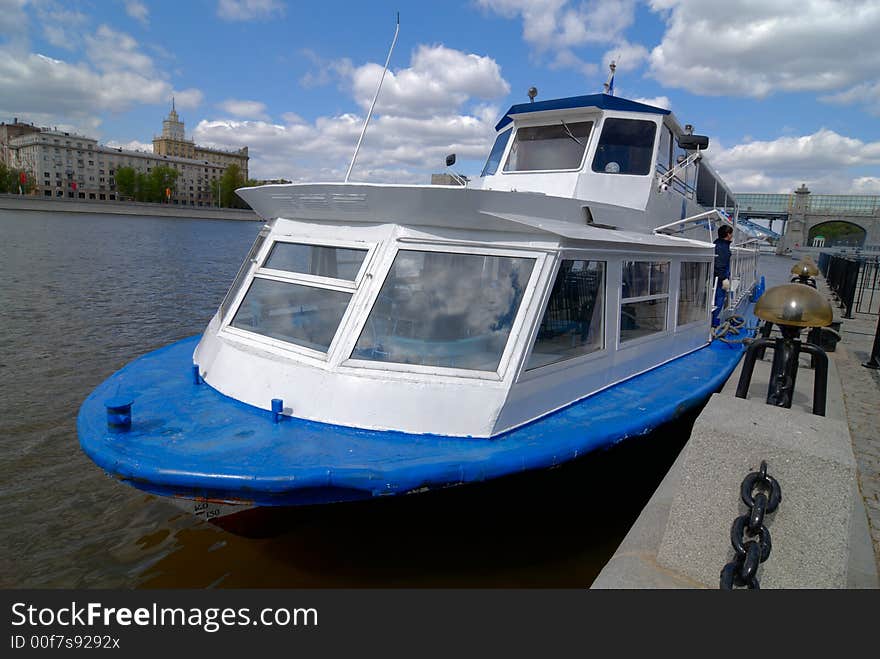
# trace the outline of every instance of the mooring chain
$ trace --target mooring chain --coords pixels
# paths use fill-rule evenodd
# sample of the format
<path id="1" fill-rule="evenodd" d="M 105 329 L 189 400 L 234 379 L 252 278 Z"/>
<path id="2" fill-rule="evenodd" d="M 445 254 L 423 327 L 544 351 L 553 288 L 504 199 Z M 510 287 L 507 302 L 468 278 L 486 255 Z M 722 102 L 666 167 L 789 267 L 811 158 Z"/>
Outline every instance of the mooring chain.
<path id="1" fill-rule="evenodd" d="M 758 564 L 765 562 L 771 553 L 772 545 L 770 532 L 764 525 L 765 514 L 773 513 L 781 502 L 781 489 L 777 481 L 767 473 L 767 461 L 761 461 L 760 470 L 747 475 L 741 485 L 741 499 L 749 509 L 748 513 L 737 518 L 731 528 L 731 543 L 735 552 L 734 560 L 723 567 L 720 577 L 720 589 L 726 590 L 745 587 L 759 590 L 760 586 L 757 576 Z"/>

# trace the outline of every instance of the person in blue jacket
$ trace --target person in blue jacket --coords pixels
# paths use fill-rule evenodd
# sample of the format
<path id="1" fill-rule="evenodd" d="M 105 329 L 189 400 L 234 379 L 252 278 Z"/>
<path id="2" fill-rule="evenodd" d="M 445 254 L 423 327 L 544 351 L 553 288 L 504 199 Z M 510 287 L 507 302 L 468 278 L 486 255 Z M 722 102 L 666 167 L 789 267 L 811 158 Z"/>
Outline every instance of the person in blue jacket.
<path id="1" fill-rule="evenodd" d="M 712 315 L 712 326 L 717 327 L 720 322 L 719 315 L 724 306 L 729 288 L 730 270 L 730 244 L 733 238 L 733 228 L 726 224 L 719 227 L 717 233 L 718 237 L 715 241 L 714 276 L 718 278 L 718 285 L 715 292 L 714 307 Z"/>

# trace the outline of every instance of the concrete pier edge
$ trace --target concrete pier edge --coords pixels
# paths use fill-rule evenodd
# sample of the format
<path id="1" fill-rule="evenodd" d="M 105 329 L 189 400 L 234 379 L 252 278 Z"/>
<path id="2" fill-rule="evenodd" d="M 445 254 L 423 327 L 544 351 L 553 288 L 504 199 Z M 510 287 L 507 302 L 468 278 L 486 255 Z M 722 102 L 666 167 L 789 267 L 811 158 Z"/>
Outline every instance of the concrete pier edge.
<path id="1" fill-rule="evenodd" d="M 34 211 L 58 213 L 77 213 L 123 215 L 150 217 L 172 217 L 186 219 L 207 219 L 249 221 L 262 221 L 259 216 L 251 210 L 240 209 L 186 206 L 180 205 L 134 202 L 61 199 L 28 195 L 16 195 L 0 194 L 0 210 L 30 212 Z"/>

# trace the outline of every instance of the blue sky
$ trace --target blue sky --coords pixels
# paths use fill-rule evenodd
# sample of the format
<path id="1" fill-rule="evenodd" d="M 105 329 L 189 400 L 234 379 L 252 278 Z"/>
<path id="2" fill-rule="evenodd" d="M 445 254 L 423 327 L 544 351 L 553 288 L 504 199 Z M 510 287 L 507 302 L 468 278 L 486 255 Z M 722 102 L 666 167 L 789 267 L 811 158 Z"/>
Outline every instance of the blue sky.
<path id="1" fill-rule="evenodd" d="M 344 175 L 393 35 L 395 12 L 401 12 L 401 31 L 380 101 L 352 179 L 427 183 L 431 172 L 441 171 L 445 153 L 457 152 L 462 173 L 476 174 L 492 140 L 493 126 L 507 106 L 526 101 L 526 89 L 535 84 L 542 99 L 599 92 L 611 57 L 621 58 L 615 84 L 617 94 L 670 107 L 680 120 L 711 136 L 710 158 L 736 191 L 786 192 L 805 182 L 816 192 L 880 192 L 880 2 L 849 0 L 476 0 L 432 2 L 247 0 L 0 0 L 0 120 L 19 119 L 77 130 L 111 144 L 148 149 L 174 95 L 188 132 L 198 143 L 230 148 L 250 146 L 252 176 L 301 180 L 340 180 Z"/>

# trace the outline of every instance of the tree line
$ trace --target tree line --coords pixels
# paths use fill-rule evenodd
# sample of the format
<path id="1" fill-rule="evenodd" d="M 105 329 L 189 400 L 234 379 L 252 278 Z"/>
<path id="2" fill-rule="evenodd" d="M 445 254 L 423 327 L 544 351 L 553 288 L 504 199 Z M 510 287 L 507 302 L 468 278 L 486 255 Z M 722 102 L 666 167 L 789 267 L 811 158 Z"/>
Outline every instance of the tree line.
<path id="1" fill-rule="evenodd" d="M 6 163 L 0 162 L 0 193 L 6 193 L 17 194 L 21 191 L 22 193 L 27 194 L 34 188 L 34 178 L 24 170 L 7 167 Z M 26 176 L 22 185 L 22 174 Z"/>
<path id="2" fill-rule="evenodd" d="M 118 195 L 124 199 L 151 202 L 163 202 L 174 196 L 179 173 L 176 169 L 165 166 L 157 166 L 148 173 L 138 171 L 131 167 L 123 167 L 117 168 L 115 176 Z M 254 179 L 246 180 L 237 164 L 231 164 L 218 179 L 210 182 L 210 189 L 215 206 L 219 202 L 219 206 L 224 207 L 248 209 L 247 204 L 234 193 L 236 188 L 258 184 Z"/>

